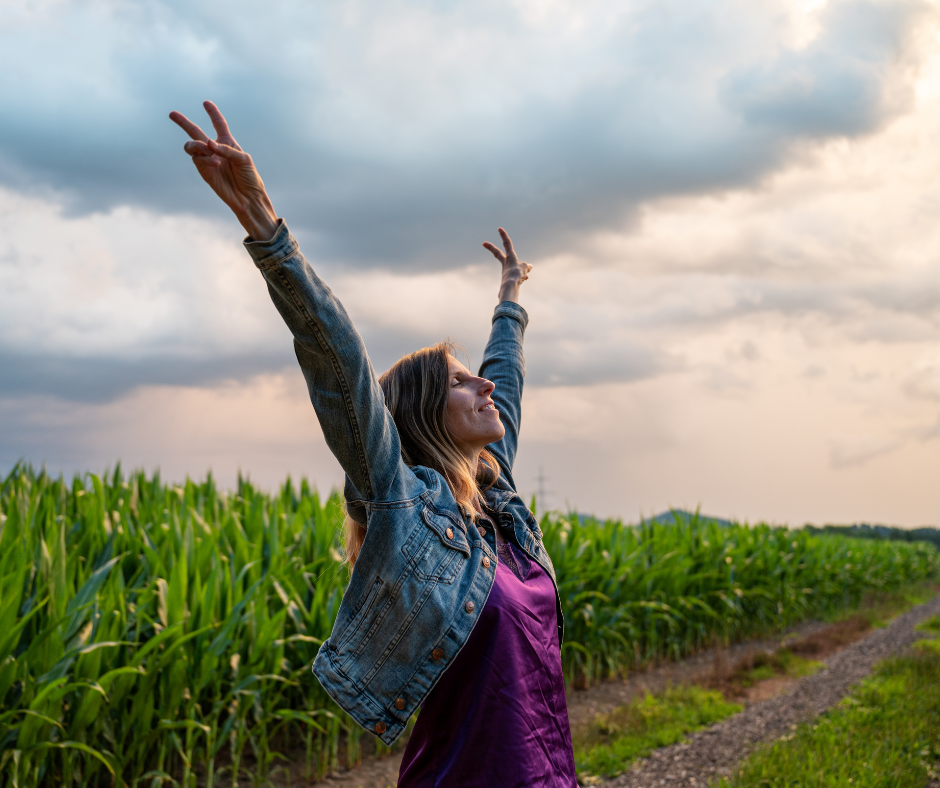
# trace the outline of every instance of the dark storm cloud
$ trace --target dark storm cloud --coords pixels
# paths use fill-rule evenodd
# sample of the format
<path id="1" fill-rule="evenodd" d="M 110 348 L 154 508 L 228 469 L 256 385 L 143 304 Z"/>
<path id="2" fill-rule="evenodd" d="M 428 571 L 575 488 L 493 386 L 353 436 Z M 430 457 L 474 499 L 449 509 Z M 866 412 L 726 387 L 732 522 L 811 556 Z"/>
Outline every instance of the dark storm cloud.
<path id="1" fill-rule="evenodd" d="M 17 189 L 53 188 L 68 195 L 71 210 L 78 213 L 130 204 L 167 212 L 224 213 L 180 153 L 183 135 L 165 119 L 169 108 L 200 116 L 199 100 L 211 96 L 225 109 L 244 147 L 256 158 L 280 209 L 311 253 L 324 259 L 405 269 L 462 265 L 484 234 L 500 223 L 513 228 L 533 254 L 544 254 L 585 231 L 622 226 L 637 205 L 663 195 L 698 193 L 754 183 L 785 161 L 794 145 L 805 140 L 869 134 L 909 105 L 911 88 L 896 73 L 909 54 L 914 25 L 926 12 L 924 3 L 877 4 L 835 1 L 823 15 L 823 34 L 804 51 L 785 50 L 778 41 L 779 6 L 747 3 L 636 3 L 580 38 L 527 21 L 522 12 L 500 8 L 501 29 L 494 28 L 491 4 L 337 4 L 312 8 L 298 2 L 260 10 L 257 5 L 160 3 L 56 6 L 56 25 L 27 10 L 2 36 L 0 83 L 11 101 L 0 120 L 0 180 Z M 38 45 L 45 57 L 24 60 Z M 464 38 L 480 42 L 462 50 Z"/>
<path id="2" fill-rule="evenodd" d="M 116 400 L 140 385 L 161 385 L 210 386 L 229 380 L 244 380 L 259 374 L 277 372 L 286 367 L 293 369 L 297 366 L 289 351 L 289 342 L 285 353 L 271 352 L 255 356 L 235 356 L 192 359 L 151 355 L 135 360 L 100 357 L 78 358 L 71 356 L 28 356 L 0 350 L 0 399 L 20 397 L 26 395 L 46 395 L 73 402 L 102 403 Z"/>
<path id="3" fill-rule="evenodd" d="M 890 5 L 871 2 L 833 3 L 826 13 L 824 33 L 805 50 L 782 52 L 765 61 L 735 68 L 721 82 L 721 95 L 726 104 L 752 125 L 802 137 L 853 136 L 874 130 L 888 117 L 909 104 L 912 98 L 911 84 L 898 84 L 897 91 L 885 89 L 891 64 L 905 55 L 905 41 L 910 38 L 912 23 L 926 12 L 921 4 L 904 2 Z"/>

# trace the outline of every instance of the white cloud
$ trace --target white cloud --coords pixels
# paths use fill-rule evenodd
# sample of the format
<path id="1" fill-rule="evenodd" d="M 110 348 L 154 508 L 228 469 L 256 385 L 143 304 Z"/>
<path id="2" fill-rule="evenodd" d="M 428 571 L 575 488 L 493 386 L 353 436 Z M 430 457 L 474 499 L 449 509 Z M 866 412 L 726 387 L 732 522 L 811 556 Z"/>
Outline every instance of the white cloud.
<path id="1" fill-rule="evenodd" d="M 0 189 L 0 233 L 4 239 L 0 271 L 0 312 L 2 316 L 2 341 L 6 349 L 28 349 L 33 354 L 60 353 L 88 357 L 104 354 L 123 357 L 164 353 L 179 356 L 270 347 L 273 333 L 266 297 L 257 296 L 260 277 L 230 229 L 205 220 L 166 216 L 127 207 L 79 218 L 64 216 L 56 203 Z"/>

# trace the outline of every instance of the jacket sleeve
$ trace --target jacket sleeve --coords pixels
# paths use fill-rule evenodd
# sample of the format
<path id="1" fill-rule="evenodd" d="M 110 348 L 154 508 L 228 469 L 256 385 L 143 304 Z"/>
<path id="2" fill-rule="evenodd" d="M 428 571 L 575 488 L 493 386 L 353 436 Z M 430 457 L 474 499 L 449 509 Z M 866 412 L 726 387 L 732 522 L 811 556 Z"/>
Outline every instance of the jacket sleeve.
<path id="1" fill-rule="evenodd" d="M 527 312 L 515 302 L 503 301 L 495 308 L 490 335 L 478 375 L 488 379 L 496 385 L 492 396 L 505 429 L 505 435 L 501 440 L 488 446 L 498 461 L 511 486 L 515 488 L 511 473 L 517 450 L 521 416 L 521 401 L 525 371 L 523 348 L 523 335 L 528 322 Z"/>
<path id="2" fill-rule="evenodd" d="M 295 352 L 307 384 L 309 395 L 328 446 L 346 473 L 346 498 L 354 505 L 358 501 L 398 500 L 413 497 L 418 480 L 401 459 L 399 438 L 363 343 L 342 305 L 309 264 L 282 219 L 273 240 L 262 242 L 246 239 L 245 246 L 265 279 L 272 300 L 293 335 Z M 361 507 L 352 505 L 351 512 L 357 520 L 365 519 Z"/>

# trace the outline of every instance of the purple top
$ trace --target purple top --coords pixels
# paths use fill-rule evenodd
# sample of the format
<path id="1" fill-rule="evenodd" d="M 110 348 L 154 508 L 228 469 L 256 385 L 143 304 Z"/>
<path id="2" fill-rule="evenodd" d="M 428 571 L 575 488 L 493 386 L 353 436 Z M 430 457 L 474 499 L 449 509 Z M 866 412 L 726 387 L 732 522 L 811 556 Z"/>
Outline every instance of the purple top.
<path id="1" fill-rule="evenodd" d="M 501 543 L 493 587 L 479 619 L 464 646 L 424 702 L 404 754 L 399 775 L 398 788 L 509 788 L 577 788 L 561 664 L 556 618 L 556 594 L 550 577 L 518 548 Z"/>

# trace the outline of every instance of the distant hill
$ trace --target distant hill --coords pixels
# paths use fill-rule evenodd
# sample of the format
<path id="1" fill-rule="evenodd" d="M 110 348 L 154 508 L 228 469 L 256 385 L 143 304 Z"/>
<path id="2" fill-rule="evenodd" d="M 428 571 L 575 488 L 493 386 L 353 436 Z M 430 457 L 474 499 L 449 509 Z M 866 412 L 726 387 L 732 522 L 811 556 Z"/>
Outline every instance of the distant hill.
<path id="1" fill-rule="evenodd" d="M 714 523 L 718 525 L 726 527 L 732 524 L 729 520 L 680 509 L 670 509 L 652 517 L 643 519 L 641 523 L 673 524 L 677 522 L 684 524 L 688 524 L 691 520 L 696 519 L 701 523 Z"/>

